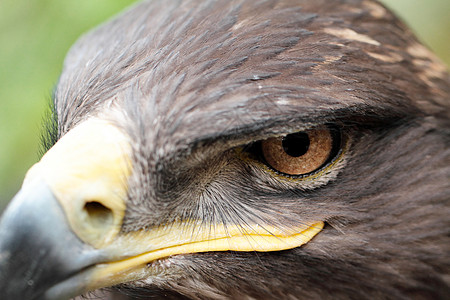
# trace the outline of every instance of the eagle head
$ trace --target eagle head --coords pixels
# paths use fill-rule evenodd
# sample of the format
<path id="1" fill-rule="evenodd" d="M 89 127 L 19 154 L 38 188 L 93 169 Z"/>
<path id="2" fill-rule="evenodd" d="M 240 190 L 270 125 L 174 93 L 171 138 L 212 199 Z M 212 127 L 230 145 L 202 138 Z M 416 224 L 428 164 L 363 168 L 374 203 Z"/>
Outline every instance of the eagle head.
<path id="1" fill-rule="evenodd" d="M 202 299 L 444 299 L 450 295 L 450 177 L 450 77 L 442 63 L 414 37 L 409 30 L 378 2 L 367 0 L 265 0 L 202 1 L 156 0 L 140 2 L 114 19 L 83 36 L 69 51 L 55 93 L 43 145 L 49 150 L 27 174 L 23 186 L 4 213 L 0 222 L 0 299 L 66 299 L 94 291 L 106 295 L 120 292 L 134 298 L 158 297 Z"/>

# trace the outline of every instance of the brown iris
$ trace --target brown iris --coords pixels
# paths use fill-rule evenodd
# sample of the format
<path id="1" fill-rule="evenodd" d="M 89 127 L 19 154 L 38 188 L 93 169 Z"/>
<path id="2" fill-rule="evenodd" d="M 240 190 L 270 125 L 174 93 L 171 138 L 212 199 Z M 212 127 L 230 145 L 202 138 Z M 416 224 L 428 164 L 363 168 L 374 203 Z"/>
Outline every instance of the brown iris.
<path id="1" fill-rule="evenodd" d="M 333 138 L 330 130 L 326 127 L 319 128 L 290 134 L 283 137 L 272 138 L 262 141 L 261 147 L 263 156 L 268 165 L 279 172 L 290 175 L 302 175 L 313 172 L 323 166 L 330 157 L 333 150 Z"/>

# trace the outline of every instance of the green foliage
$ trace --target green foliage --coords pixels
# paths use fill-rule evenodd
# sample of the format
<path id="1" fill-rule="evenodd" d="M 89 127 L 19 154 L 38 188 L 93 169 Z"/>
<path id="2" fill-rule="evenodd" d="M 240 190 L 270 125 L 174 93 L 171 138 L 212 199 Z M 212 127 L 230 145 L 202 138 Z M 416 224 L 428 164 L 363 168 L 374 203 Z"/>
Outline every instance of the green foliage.
<path id="1" fill-rule="evenodd" d="M 25 172 L 38 158 L 39 141 L 42 118 L 50 100 L 52 88 L 57 81 L 65 54 L 69 48 L 82 33 L 102 22 L 132 3 L 134 0 L 24 0 L 0 0 L 0 148 L 0 211 L 19 188 Z M 433 48 L 449 65 L 450 61 L 450 19 L 448 15 L 450 11 L 450 0 L 385 0 L 383 2 L 394 8 L 425 42 Z"/>

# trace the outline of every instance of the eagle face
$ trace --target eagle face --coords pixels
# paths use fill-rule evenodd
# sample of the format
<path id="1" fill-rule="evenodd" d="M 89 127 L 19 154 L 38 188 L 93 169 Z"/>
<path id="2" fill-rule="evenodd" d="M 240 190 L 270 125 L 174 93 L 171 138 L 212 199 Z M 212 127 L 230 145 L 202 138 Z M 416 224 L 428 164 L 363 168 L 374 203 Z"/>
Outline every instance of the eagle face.
<path id="1" fill-rule="evenodd" d="M 2 299 L 65 299 L 99 289 L 114 287 L 104 293 L 125 293 L 130 299 L 152 297 L 207 299 L 329 299 L 393 298 L 442 299 L 450 295 L 449 184 L 449 112 L 450 78 L 443 65 L 385 8 L 375 1 L 248 1 L 177 1 L 155 0 L 142 2 L 81 38 L 69 52 L 55 94 L 53 111 L 44 145 L 50 150 L 29 170 L 22 188 L 3 215 L 0 224 L 0 294 Z"/>

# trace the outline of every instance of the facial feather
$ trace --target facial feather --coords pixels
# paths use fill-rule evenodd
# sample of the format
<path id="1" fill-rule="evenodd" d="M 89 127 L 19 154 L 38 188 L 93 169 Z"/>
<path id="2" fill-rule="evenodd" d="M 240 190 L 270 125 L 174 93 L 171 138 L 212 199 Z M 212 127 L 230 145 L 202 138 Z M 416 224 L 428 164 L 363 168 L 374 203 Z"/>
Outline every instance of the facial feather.
<path id="1" fill-rule="evenodd" d="M 177 256 L 150 265 L 165 274 L 120 286 L 123 291 L 143 295 L 144 291 L 187 296 L 194 299 L 257 298 L 393 298 L 406 299 L 410 297 L 443 298 L 448 294 L 449 212 L 449 129 L 445 119 L 449 106 L 449 77 L 434 56 L 418 46 L 417 40 L 395 17 L 375 1 L 226 1 L 143 1 L 114 20 L 85 35 L 70 51 L 55 96 L 60 137 L 88 117 L 119 108 L 124 114 L 114 119 L 133 139 L 133 173 L 129 181 L 128 207 L 122 230 L 126 232 L 161 225 L 176 220 L 202 220 L 207 223 L 236 224 L 260 223 L 272 225 L 288 232 L 293 225 L 320 218 L 328 222 L 328 226 L 314 240 L 301 248 L 273 253 L 209 253 Z M 236 155 L 236 148 L 256 141 L 326 123 L 336 124 L 352 141 L 342 163 L 319 182 L 307 183 L 280 179 Z"/>

